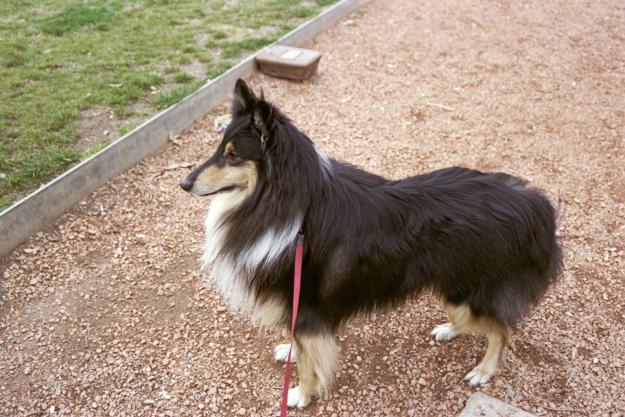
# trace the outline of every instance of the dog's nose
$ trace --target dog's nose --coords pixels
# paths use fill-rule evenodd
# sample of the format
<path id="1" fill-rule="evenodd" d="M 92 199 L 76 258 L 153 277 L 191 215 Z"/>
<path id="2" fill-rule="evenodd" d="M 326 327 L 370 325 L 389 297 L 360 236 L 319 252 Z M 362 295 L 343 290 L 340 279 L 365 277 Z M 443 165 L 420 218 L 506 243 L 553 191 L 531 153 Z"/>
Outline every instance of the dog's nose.
<path id="1" fill-rule="evenodd" d="M 193 184 L 193 181 L 192 181 L 187 178 L 184 178 L 180 183 L 180 187 L 184 190 L 188 192 L 192 188 Z"/>

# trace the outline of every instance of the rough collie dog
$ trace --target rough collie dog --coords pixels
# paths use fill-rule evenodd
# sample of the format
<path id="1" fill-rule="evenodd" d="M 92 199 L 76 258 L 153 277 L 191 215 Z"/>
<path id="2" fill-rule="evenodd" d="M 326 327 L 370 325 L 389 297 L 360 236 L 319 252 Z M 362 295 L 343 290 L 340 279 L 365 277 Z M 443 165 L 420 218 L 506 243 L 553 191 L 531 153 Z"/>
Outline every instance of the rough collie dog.
<path id="1" fill-rule="evenodd" d="M 291 319 L 295 243 L 300 229 L 305 235 L 305 242 L 301 292 L 294 347 L 299 374 L 299 386 L 288 390 L 288 406 L 307 407 L 313 395 L 324 393 L 330 385 L 337 366 L 337 347 L 334 334 L 340 325 L 355 314 L 397 304 L 427 288 L 440 300 L 449 317 L 449 323 L 436 326 L 431 334 L 440 342 L 468 332 L 482 332 L 489 339 L 484 359 L 464 377 L 471 386 L 485 383 L 494 375 L 512 328 L 555 280 L 561 264 L 561 251 L 556 236 L 556 212 L 546 197 L 523 180 L 501 173 L 485 173 L 456 166 L 400 180 L 390 180 L 327 157 L 286 116 L 262 97 L 257 97 L 244 81 L 237 80 L 232 107 L 232 119 L 216 152 L 187 176 L 180 184 L 183 189 L 199 196 L 214 196 L 205 222 L 206 240 L 202 261 L 213 266 L 213 281 L 232 307 L 249 313 L 255 321 L 264 326 L 288 326 Z M 275 360 L 286 361 L 289 344 L 276 346 Z"/>

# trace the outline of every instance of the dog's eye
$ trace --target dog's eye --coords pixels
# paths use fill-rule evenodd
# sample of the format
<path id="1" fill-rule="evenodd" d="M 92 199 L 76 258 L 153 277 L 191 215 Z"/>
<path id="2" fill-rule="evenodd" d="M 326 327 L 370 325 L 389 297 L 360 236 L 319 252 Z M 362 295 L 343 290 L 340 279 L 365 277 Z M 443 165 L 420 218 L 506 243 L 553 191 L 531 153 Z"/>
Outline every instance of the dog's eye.
<path id="1" fill-rule="evenodd" d="M 239 155 L 238 155 L 233 151 L 231 151 L 231 152 L 226 155 L 225 154 L 225 159 L 228 164 L 232 164 L 231 165 L 240 163 L 242 160 Z"/>

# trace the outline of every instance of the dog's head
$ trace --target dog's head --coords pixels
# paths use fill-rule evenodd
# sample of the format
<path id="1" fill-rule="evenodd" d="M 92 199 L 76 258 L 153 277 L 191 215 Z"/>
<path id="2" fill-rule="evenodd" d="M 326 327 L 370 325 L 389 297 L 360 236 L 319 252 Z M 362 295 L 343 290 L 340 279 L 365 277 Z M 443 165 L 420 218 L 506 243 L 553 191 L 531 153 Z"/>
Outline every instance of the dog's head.
<path id="1" fill-rule="evenodd" d="M 243 80 L 239 79 L 236 83 L 232 105 L 232 120 L 225 132 L 222 140 L 215 153 L 206 161 L 195 168 L 180 184 L 183 189 L 196 195 L 205 196 L 221 193 L 237 192 L 247 195 L 252 193 L 258 181 L 260 165 L 266 150 L 270 143 L 271 132 L 278 112 L 272 105 L 264 100 L 262 91 L 260 97 L 256 97 L 253 91 Z"/>

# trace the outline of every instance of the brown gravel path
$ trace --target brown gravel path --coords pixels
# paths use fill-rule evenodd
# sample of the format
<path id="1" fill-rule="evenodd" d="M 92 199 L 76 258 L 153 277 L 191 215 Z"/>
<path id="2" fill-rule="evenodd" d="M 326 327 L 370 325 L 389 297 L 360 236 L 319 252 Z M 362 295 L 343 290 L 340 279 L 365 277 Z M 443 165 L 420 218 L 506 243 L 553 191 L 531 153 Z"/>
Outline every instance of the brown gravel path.
<path id="1" fill-rule="evenodd" d="M 517 331 L 500 374 L 482 391 L 542 416 L 622 416 L 625 409 L 625 143 L 625 6 L 622 1 L 457 1 L 424 3 L 411 0 L 375 1 L 309 45 L 323 52 L 319 76 L 304 85 L 257 76 L 254 80 L 329 154 L 394 178 L 456 164 L 487 170 L 502 170 L 528 178 L 563 204 L 567 267 L 559 284 Z M 188 416 L 273 415 L 277 409 L 282 367 L 271 362 L 271 346 L 285 339 L 278 334 L 251 328 L 246 319 L 229 313 L 211 289 L 203 289 L 197 263 L 202 239 L 202 223 L 208 200 L 186 195 L 176 185 L 188 169 L 172 165 L 198 161 L 209 154 L 218 140 L 211 123 L 222 108 L 169 145 L 164 152 L 111 181 L 62 218 L 51 231 L 37 235 L 2 263 L 0 335 L 0 415 Z M 462 376 L 478 362 L 486 341 L 466 336 L 441 346 L 430 339 L 429 331 L 445 319 L 442 310 L 428 295 L 402 309 L 355 321 L 341 332 L 342 366 L 333 397 L 292 415 L 356 416 L 448 416 L 458 414 L 472 390 L 462 383 Z"/>

